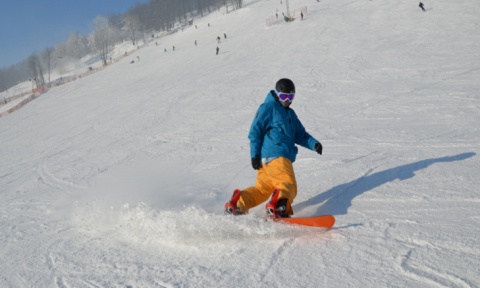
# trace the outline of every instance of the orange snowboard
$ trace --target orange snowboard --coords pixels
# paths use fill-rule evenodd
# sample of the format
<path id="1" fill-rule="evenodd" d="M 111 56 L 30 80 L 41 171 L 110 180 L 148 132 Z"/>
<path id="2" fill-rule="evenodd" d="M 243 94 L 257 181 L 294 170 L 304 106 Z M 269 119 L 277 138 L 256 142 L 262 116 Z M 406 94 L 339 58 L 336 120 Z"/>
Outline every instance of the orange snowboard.
<path id="1" fill-rule="evenodd" d="M 286 223 L 298 225 L 317 227 L 330 229 L 329 228 L 333 227 L 335 220 L 334 216 L 330 215 L 324 215 L 320 216 L 307 217 L 297 218 L 274 218 L 273 220 L 277 222 L 281 222 Z"/>

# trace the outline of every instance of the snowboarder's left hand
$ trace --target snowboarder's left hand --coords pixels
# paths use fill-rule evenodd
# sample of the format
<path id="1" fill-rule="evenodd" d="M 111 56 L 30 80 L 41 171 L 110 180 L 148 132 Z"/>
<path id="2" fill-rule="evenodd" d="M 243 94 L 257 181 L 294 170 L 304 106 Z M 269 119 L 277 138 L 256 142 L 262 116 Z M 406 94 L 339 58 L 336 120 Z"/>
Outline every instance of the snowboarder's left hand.
<path id="1" fill-rule="evenodd" d="M 314 147 L 315 151 L 319 154 L 322 155 L 322 152 L 323 148 L 321 143 L 319 142 L 317 142 Z"/>

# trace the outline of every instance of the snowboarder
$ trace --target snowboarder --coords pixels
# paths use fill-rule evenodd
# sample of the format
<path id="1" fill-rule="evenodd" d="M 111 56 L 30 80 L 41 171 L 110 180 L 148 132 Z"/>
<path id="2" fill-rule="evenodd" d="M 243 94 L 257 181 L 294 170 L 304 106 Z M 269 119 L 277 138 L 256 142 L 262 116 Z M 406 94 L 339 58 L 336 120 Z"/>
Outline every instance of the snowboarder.
<path id="1" fill-rule="evenodd" d="M 422 10 L 422 11 L 426 12 L 425 7 L 424 9 L 424 5 L 421 1 L 419 4 L 419 6 Z"/>
<path id="2" fill-rule="evenodd" d="M 321 155 L 323 147 L 319 141 L 314 138 L 307 132 L 294 111 L 290 107 L 295 95 L 295 85 L 290 79 L 282 78 L 276 83 L 275 88 L 269 92 L 263 104 L 259 107 L 249 132 L 251 162 L 253 169 L 258 170 L 257 175 L 256 185 L 243 190 L 235 189 L 231 198 L 225 205 L 225 214 L 238 215 L 248 213 L 249 209 L 259 205 L 268 200 L 271 194 L 271 199 L 266 205 L 266 214 L 273 218 L 287 218 L 293 215 L 292 204 L 297 194 L 297 185 L 292 163 L 295 161 L 298 149 L 296 144 L 315 151 Z"/>

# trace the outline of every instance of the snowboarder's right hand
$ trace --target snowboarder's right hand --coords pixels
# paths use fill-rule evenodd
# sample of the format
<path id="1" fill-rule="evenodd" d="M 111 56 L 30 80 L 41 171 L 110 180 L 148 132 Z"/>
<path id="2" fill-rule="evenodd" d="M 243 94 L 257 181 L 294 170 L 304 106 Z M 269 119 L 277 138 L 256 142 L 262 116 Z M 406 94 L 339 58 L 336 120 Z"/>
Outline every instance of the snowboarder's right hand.
<path id="1" fill-rule="evenodd" d="M 251 163 L 252 161 L 252 166 L 254 170 L 259 170 L 262 166 L 262 164 L 260 156 L 256 155 L 258 156 L 253 157 Z"/>

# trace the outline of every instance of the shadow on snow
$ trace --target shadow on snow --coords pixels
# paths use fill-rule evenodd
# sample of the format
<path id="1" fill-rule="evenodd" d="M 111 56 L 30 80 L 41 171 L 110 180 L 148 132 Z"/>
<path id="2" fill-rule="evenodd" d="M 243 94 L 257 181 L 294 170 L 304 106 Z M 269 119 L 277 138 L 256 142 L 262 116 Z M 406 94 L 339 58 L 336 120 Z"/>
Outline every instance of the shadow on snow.
<path id="1" fill-rule="evenodd" d="M 364 193 L 382 185 L 397 179 L 402 181 L 411 178 L 415 176 L 415 172 L 426 168 L 435 163 L 461 161 L 472 157 L 477 154 L 473 152 L 469 152 L 456 155 L 430 159 L 420 161 L 396 167 L 369 175 L 363 176 L 348 183 L 342 184 L 332 188 L 325 192 L 311 198 L 294 206 L 295 210 L 299 211 L 307 207 L 317 205 L 323 203 L 317 210 L 315 214 L 346 215 L 348 209 L 351 205 L 354 198 Z"/>

